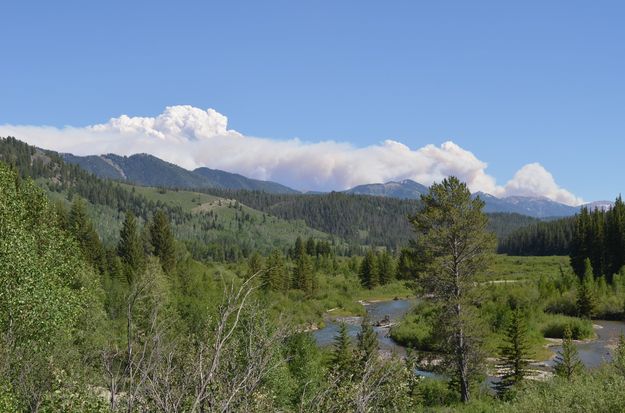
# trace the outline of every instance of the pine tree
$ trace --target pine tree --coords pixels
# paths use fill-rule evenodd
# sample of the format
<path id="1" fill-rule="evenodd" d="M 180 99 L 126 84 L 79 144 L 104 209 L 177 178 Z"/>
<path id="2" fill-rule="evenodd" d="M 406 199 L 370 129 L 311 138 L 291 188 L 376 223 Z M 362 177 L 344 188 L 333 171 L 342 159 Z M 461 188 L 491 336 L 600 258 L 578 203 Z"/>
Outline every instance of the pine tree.
<path id="1" fill-rule="evenodd" d="M 359 271 L 359 275 L 362 285 L 367 288 L 370 289 L 374 288 L 379 285 L 379 272 L 378 267 L 377 260 L 376 256 L 372 250 L 368 250 L 361 263 Z"/>
<path id="2" fill-rule="evenodd" d="M 524 315 L 520 309 L 517 309 L 512 312 L 512 317 L 507 332 L 507 337 L 505 345 L 501 349 L 501 362 L 498 366 L 504 373 L 500 381 L 496 385 L 497 392 L 502 398 L 514 386 L 519 384 L 528 374 L 529 356 L 529 348 L 527 340 L 527 327 L 525 322 Z"/>
<path id="3" fill-rule="evenodd" d="M 415 254 L 413 250 L 408 248 L 403 248 L 400 253 L 397 265 L 396 274 L 396 278 L 402 280 L 411 280 L 416 278 L 416 271 L 414 261 L 415 261 L 414 256 Z"/>
<path id="4" fill-rule="evenodd" d="M 294 260 L 302 255 L 306 253 L 306 251 L 304 243 L 301 237 L 298 236 L 296 240 L 293 248 L 290 253 L 291 258 Z"/>
<path id="5" fill-rule="evenodd" d="M 360 360 L 363 365 L 373 358 L 377 356 L 379 346 L 378 343 L 378 336 L 374 329 L 368 314 L 362 318 L 361 326 L 361 330 L 358 335 L 358 349 L 360 356 Z"/>
<path id="6" fill-rule="evenodd" d="M 129 211 L 126 213 L 120 234 L 120 239 L 117 248 L 117 253 L 127 270 L 128 281 L 131 282 L 134 274 L 143 271 L 145 262 L 144 258 L 142 242 L 138 232 L 137 223 L 136 219 L 133 213 Z"/>
<path id="7" fill-rule="evenodd" d="M 585 259 L 585 272 L 578 286 L 576 305 L 579 316 L 585 318 L 591 318 L 594 312 L 595 304 L 594 292 L 593 271 L 589 258 Z"/>
<path id="8" fill-rule="evenodd" d="M 479 376 L 483 369 L 481 345 L 482 335 L 478 333 L 480 326 L 475 317 L 475 292 L 479 284 L 476 279 L 479 274 L 488 268 L 490 255 L 495 251 L 496 243 L 495 235 L 488 230 L 488 217 L 483 213 L 484 203 L 480 198 L 473 198 L 467 186 L 454 177 L 450 177 L 432 186 L 427 194 L 421 197 L 422 208 L 411 220 L 417 236 L 415 246 L 419 254 L 419 270 L 424 276 L 424 286 L 426 290 L 440 306 L 442 315 L 436 328 L 444 338 L 447 348 L 443 357 L 443 364 L 447 366 L 452 382 L 457 383 L 460 399 L 464 404 L 470 401 L 470 382 Z"/>
<path id="9" fill-rule="evenodd" d="M 316 245 L 315 240 L 311 237 L 309 237 L 306 243 L 306 253 L 311 256 L 315 256 L 316 254 Z"/>
<path id="10" fill-rule="evenodd" d="M 104 249 L 97 233 L 94 228 L 92 223 L 87 214 L 87 209 L 85 201 L 81 198 L 76 198 L 72 204 L 68 215 L 67 226 L 68 231 L 76 238 L 87 261 L 102 274 L 106 271 L 106 261 Z"/>
<path id="11" fill-rule="evenodd" d="M 340 323 L 338 333 L 334 341 L 334 349 L 332 359 L 332 363 L 335 370 L 342 374 L 347 375 L 353 372 L 354 363 L 353 348 L 352 350 L 351 340 L 348 334 L 347 325 L 344 323 Z"/>
<path id="12" fill-rule="evenodd" d="M 272 251 L 266 262 L 265 270 L 261 275 L 264 288 L 275 291 L 286 291 L 290 286 L 288 274 L 282 253 L 277 249 Z"/>
<path id="13" fill-rule="evenodd" d="M 555 364 L 554 368 L 556 375 L 571 380 L 582 371 L 583 366 L 579 358 L 578 352 L 573 342 L 571 329 L 567 326 L 564 332 L 564 336 L 563 340 L 562 349 L 555 358 Z"/>
<path id="14" fill-rule="evenodd" d="M 573 239 L 571 246 L 571 253 L 570 255 L 571 265 L 574 271 L 581 280 L 585 272 L 585 259 L 590 256 L 590 249 L 589 245 L 591 222 L 589 211 L 586 207 L 582 207 L 580 213 L 576 216 Z"/>
<path id="15" fill-rule="evenodd" d="M 380 285 L 385 285 L 392 281 L 395 277 L 395 266 L 393 261 L 393 257 L 386 250 L 378 255 L 377 260 Z"/>
<path id="16" fill-rule="evenodd" d="M 164 272 L 170 274 L 173 270 L 175 266 L 175 244 L 169 220 L 166 215 L 162 210 L 158 210 L 154 216 L 150 228 L 150 239 L 154 254 L 159 259 Z"/>
<path id="17" fill-rule="evenodd" d="M 316 287 L 316 281 L 314 278 L 314 274 L 311 259 L 305 252 L 295 258 L 295 265 L 293 271 L 293 278 L 294 288 L 302 290 L 305 294 L 309 296 L 313 294 Z"/>

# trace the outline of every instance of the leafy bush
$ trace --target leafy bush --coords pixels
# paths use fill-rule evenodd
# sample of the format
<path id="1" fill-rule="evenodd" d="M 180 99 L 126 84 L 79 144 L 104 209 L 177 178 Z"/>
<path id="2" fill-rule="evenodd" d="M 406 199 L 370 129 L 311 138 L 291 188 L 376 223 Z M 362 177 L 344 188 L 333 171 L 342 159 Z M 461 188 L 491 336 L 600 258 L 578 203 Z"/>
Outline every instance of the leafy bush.
<path id="1" fill-rule="evenodd" d="M 567 326 L 571 329 L 573 339 L 579 340 L 593 337 L 594 335 L 592 324 L 589 320 L 585 320 L 573 317 L 561 315 L 548 315 L 541 327 L 544 337 L 551 338 L 563 338 L 565 330 Z"/>
<path id="2" fill-rule="evenodd" d="M 403 346 L 422 351 L 435 351 L 437 346 L 434 334 L 434 330 L 436 310 L 433 306 L 424 303 L 420 303 L 415 309 L 413 313 L 406 316 L 400 323 L 391 329 L 390 334 L 392 339 Z"/>

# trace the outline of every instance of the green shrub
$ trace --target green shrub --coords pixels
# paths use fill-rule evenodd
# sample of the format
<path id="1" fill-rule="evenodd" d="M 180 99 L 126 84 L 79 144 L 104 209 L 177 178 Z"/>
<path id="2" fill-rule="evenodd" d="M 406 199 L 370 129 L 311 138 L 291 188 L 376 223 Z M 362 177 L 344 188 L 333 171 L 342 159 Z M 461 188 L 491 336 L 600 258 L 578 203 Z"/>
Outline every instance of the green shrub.
<path id="1" fill-rule="evenodd" d="M 400 323 L 392 328 L 390 332 L 391 338 L 396 342 L 406 347 L 422 351 L 436 351 L 437 346 L 434 335 L 434 327 L 436 323 L 436 312 L 434 307 L 425 303 L 420 303 L 412 313 L 407 315 Z"/>
<path id="2" fill-rule="evenodd" d="M 421 403 L 425 406 L 431 407 L 454 404 L 459 402 L 457 391 L 451 390 L 448 381 L 424 378 L 419 382 L 418 389 Z"/>
<path id="3" fill-rule="evenodd" d="M 547 315 L 546 319 L 541 326 L 541 330 L 543 333 L 544 337 L 551 338 L 563 338 L 565 330 L 567 326 L 571 329 L 573 339 L 578 340 L 590 338 L 594 336 L 592 324 L 589 320 L 585 320 L 573 317 L 561 315 Z"/>

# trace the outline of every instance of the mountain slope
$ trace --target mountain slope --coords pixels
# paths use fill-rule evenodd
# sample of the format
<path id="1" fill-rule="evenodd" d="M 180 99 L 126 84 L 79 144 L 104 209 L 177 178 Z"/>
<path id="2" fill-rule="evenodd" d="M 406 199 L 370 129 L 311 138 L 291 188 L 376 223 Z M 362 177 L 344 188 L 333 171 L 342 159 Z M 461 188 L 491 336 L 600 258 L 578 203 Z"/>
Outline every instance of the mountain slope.
<path id="1" fill-rule="evenodd" d="M 506 213 L 519 214 L 537 218 L 560 217 L 571 216 L 579 212 L 579 207 L 574 207 L 563 204 L 541 197 L 526 197 L 516 196 L 503 198 L 499 198 L 482 192 L 474 193 L 474 197 L 479 196 L 485 203 L 485 212 L 490 213 Z M 379 196 L 402 199 L 420 199 L 421 195 L 427 193 L 428 187 L 411 180 L 404 180 L 399 182 L 390 182 L 383 184 L 374 184 L 362 185 L 349 189 L 345 193 L 353 194 Z"/>
<path id="2" fill-rule="evenodd" d="M 363 195 L 384 196 L 393 198 L 406 199 L 420 199 L 421 194 L 425 194 L 429 191 L 427 187 L 414 181 L 408 179 L 400 182 L 391 181 L 384 184 L 380 183 L 360 185 L 344 191 L 345 193 Z"/>
<path id="3" fill-rule="evenodd" d="M 190 171 L 147 154 L 139 154 L 128 157 L 111 154 L 98 156 L 76 156 L 64 153 L 63 158 L 68 162 L 76 164 L 100 177 L 111 179 L 123 180 L 140 185 L 173 188 L 214 188 L 219 189 L 261 191 L 277 194 L 295 194 L 299 192 L 278 183 L 251 179 L 241 175 L 203 167 Z M 485 213 L 506 213 L 519 214 L 537 218 L 563 217 L 575 215 L 580 208 L 566 205 L 541 197 L 528 197 L 516 196 L 501 198 L 479 192 L 473 195 L 478 196 L 485 202 Z M 384 197 L 405 200 L 417 200 L 428 191 L 428 187 L 409 179 L 403 181 L 360 185 L 344 191 L 345 194 Z"/>
<path id="4" fill-rule="evenodd" d="M 70 154 L 62 154 L 63 159 L 68 163 L 75 164 L 101 178 L 121 180 L 145 186 L 153 186 L 175 188 L 212 188 L 257 190 L 275 193 L 298 193 L 294 190 L 275 182 L 263 181 L 247 178 L 241 175 L 207 168 L 200 168 L 190 171 L 151 155 L 145 154 L 136 154 L 128 157 L 111 154 L 96 156 L 77 156 Z"/>
<path id="5" fill-rule="evenodd" d="M 242 175 L 203 167 L 194 170 L 193 173 L 201 176 L 213 182 L 215 187 L 231 189 L 259 190 L 265 192 L 281 194 L 292 193 L 298 193 L 300 192 L 275 182 L 268 181 L 264 181 L 248 178 Z"/>

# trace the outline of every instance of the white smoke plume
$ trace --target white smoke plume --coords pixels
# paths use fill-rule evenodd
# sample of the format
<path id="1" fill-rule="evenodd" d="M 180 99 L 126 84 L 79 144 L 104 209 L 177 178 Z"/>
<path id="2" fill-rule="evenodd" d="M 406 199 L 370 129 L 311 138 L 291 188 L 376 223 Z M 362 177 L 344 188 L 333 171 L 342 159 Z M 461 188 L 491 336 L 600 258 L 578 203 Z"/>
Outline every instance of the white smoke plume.
<path id="1" fill-rule="evenodd" d="M 439 146 L 429 145 L 414 150 L 395 140 L 386 140 L 380 144 L 359 148 L 347 143 L 331 141 L 303 142 L 298 139 L 280 140 L 247 136 L 227 128 L 227 117 L 212 109 L 205 110 L 190 106 L 171 106 L 155 117 L 131 117 L 124 114 L 105 123 L 82 127 L 61 127 L 10 125 L 0 125 L 0 136 L 12 136 L 43 148 L 83 155 L 114 153 L 121 155 L 147 153 L 189 169 L 205 166 L 242 174 L 253 178 L 276 181 L 291 187 L 304 190 L 341 190 L 362 184 L 404 179 L 412 179 L 425 185 L 429 185 L 453 174 L 466 182 L 472 191 L 481 191 L 502 197 L 510 195 L 541 196 L 570 205 L 579 205 L 584 201 L 557 185 L 552 175 L 541 164 L 534 163 L 523 166 L 507 184 L 498 187 L 495 179 L 486 172 L 487 164 L 479 159 L 471 152 L 450 141 Z"/>

